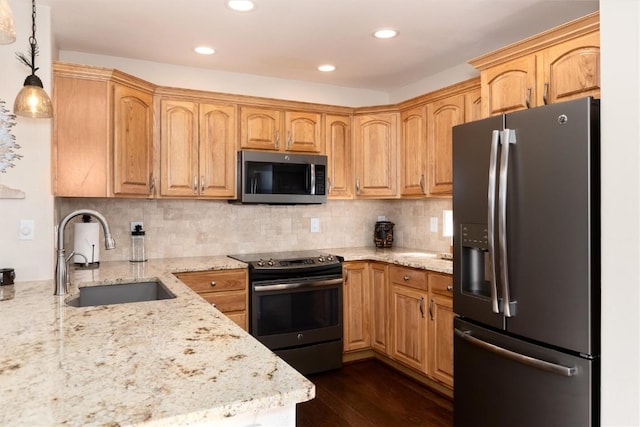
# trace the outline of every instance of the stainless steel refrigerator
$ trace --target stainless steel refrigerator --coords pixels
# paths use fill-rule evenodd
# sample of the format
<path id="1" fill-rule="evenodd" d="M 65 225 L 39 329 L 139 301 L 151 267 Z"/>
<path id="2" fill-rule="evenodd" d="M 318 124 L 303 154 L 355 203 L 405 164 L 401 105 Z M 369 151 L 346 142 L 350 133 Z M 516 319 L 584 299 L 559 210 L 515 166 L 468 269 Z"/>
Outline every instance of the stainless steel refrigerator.
<path id="1" fill-rule="evenodd" d="M 599 425 L 600 351 L 600 213 L 599 100 L 585 98 L 492 117 L 453 128 L 454 299 L 454 418 L 456 427 L 541 427 L 578 427 Z"/>

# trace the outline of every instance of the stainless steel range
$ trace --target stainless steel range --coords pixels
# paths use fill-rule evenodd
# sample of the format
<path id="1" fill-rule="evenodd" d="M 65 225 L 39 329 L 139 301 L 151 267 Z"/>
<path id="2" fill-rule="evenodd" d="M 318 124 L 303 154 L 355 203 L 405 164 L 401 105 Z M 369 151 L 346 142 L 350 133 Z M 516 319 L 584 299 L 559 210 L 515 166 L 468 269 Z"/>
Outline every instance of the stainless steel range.
<path id="1" fill-rule="evenodd" d="M 342 364 L 343 333 L 342 310 L 342 257 L 316 251 L 304 251 L 302 252 L 288 252 L 230 255 L 230 257 L 249 264 L 250 300 L 250 319 L 249 332 L 260 341 L 301 373 L 308 374 L 340 368 Z"/>

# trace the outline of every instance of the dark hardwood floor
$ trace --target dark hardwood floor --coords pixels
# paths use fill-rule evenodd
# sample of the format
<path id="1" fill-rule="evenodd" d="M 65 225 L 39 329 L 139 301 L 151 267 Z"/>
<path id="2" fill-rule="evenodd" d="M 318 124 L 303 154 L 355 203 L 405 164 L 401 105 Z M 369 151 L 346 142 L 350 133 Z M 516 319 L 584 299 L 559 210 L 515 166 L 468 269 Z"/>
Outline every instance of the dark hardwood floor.
<path id="1" fill-rule="evenodd" d="M 453 402 L 380 362 L 373 360 L 366 360 L 345 365 L 342 369 L 325 373 L 312 375 L 308 377 L 316 386 L 316 399 L 297 405 L 297 427 L 356 426 L 410 426 L 451 427 L 453 423 Z"/>

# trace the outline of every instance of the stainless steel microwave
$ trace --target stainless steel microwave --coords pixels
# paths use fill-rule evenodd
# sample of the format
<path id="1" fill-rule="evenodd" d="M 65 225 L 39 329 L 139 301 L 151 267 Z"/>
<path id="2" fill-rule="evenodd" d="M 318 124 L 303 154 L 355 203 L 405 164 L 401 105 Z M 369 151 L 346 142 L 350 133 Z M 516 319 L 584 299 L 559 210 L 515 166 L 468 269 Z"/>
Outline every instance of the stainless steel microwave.
<path id="1" fill-rule="evenodd" d="M 327 156 L 323 155 L 281 153 L 242 150 L 238 152 L 237 193 L 237 199 L 231 202 L 239 203 L 272 204 L 316 204 L 325 203 L 327 199 L 326 184 Z"/>

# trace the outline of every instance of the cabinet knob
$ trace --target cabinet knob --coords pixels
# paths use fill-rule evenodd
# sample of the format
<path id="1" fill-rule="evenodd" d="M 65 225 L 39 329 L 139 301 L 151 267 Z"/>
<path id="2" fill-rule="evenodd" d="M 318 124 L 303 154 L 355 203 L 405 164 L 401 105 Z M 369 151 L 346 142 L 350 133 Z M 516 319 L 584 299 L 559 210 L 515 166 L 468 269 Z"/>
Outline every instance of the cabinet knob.
<path id="1" fill-rule="evenodd" d="M 210 284 L 211 287 L 215 287 L 217 285 L 216 281 L 211 281 Z"/>
<path id="2" fill-rule="evenodd" d="M 404 281 L 407 281 L 411 278 L 407 275 L 405 275 L 403 278 Z"/>
<path id="3" fill-rule="evenodd" d="M 452 291 L 453 290 L 453 286 L 452 285 L 449 285 L 445 288 L 449 291 Z"/>

